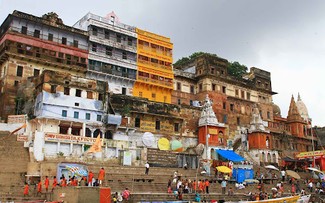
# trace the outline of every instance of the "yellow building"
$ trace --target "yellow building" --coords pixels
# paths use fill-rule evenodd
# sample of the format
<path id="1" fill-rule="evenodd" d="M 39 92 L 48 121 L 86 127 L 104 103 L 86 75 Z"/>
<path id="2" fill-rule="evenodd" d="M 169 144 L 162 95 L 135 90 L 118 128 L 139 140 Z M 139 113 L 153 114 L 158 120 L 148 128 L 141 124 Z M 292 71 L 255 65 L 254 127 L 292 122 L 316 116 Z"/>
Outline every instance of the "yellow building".
<path id="1" fill-rule="evenodd" d="M 145 31 L 140 29 L 135 29 L 138 37 L 137 42 L 137 76 L 135 84 L 133 90 L 133 95 L 136 96 L 149 99 L 149 100 L 154 101 L 167 103 L 171 103 L 171 96 L 173 88 L 173 79 L 174 77 L 172 67 L 173 60 L 172 55 L 173 44 L 171 43 L 169 38 Z"/>

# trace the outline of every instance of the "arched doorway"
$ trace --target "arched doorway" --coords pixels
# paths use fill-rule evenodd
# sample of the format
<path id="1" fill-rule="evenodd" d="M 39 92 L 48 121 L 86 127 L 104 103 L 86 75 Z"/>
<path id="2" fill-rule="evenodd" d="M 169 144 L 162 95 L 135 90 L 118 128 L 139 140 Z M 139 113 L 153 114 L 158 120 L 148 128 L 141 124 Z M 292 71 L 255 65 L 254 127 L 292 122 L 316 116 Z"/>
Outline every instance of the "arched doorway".
<path id="1" fill-rule="evenodd" d="M 97 138 L 97 137 L 99 134 L 101 138 L 102 132 L 101 133 L 100 129 L 96 129 L 93 134 L 93 137 L 96 138 Z"/>

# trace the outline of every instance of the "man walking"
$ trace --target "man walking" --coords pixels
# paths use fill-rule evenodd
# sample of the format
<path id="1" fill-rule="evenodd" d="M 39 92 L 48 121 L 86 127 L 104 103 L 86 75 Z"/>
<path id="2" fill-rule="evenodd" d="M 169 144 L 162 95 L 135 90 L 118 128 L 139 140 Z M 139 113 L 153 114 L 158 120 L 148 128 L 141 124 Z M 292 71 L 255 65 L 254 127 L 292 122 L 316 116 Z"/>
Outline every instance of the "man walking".
<path id="1" fill-rule="evenodd" d="M 226 190 L 227 183 L 224 177 L 221 183 L 222 190 L 222 194 L 225 194 Z"/>
<path id="2" fill-rule="evenodd" d="M 282 182 L 286 181 L 285 180 L 286 173 L 284 169 L 282 169 L 281 174 L 282 178 Z"/>
<path id="3" fill-rule="evenodd" d="M 88 187 L 92 187 L 93 185 L 93 179 L 94 175 L 91 170 L 88 174 Z"/>
<path id="4" fill-rule="evenodd" d="M 146 162 L 145 167 L 145 174 L 148 175 L 149 171 L 149 167 L 150 167 L 148 162 Z"/>
<path id="5" fill-rule="evenodd" d="M 105 171 L 103 167 L 100 169 L 98 176 L 99 184 L 101 186 L 102 186 L 104 178 L 105 178 Z"/>

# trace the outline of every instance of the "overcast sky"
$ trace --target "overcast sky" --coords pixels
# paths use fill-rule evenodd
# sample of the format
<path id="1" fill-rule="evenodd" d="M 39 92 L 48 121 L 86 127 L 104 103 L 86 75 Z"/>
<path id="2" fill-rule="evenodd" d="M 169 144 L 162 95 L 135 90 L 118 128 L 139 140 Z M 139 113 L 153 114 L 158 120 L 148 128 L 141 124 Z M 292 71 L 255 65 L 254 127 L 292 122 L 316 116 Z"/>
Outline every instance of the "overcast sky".
<path id="1" fill-rule="evenodd" d="M 132 25 L 159 34 L 170 37 L 174 45 L 174 62 L 181 57 L 188 56 L 194 52 L 202 51 L 215 54 L 230 61 L 237 61 L 249 67 L 257 67 L 271 72 L 272 89 L 279 94 L 273 96 L 273 101 L 280 106 L 283 118 L 287 116 L 288 109 L 292 95 L 297 99 L 298 91 L 308 109 L 309 115 L 313 120 L 313 125 L 325 126 L 325 89 L 325 61 L 325 1 L 319 0 L 305 1 L 297 0 L 217 0 L 93 0 L 89 1 L 81 0 L 58 0 L 54 1 L 42 0 L 0 0 L 0 23 L 14 10 L 18 10 L 38 16 L 52 11 L 56 12 L 66 25 L 72 25 L 88 12 L 103 16 L 112 11 L 116 13 L 122 23 Z"/>

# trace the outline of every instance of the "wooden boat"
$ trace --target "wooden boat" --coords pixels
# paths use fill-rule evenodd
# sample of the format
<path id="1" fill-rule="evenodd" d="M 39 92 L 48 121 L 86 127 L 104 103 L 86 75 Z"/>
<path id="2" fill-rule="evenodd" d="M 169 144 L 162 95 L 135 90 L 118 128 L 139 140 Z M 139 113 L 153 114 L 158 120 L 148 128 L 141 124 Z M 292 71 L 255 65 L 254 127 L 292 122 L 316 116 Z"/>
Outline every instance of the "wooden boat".
<path id="1" fill-rule="evenodd" d="M 308 203 L 310 199 L 311 195 L 310 194 L 308 195 L 303 195 L 299 197 L 301 198 L 298 199 L 297 203 Z"/>

